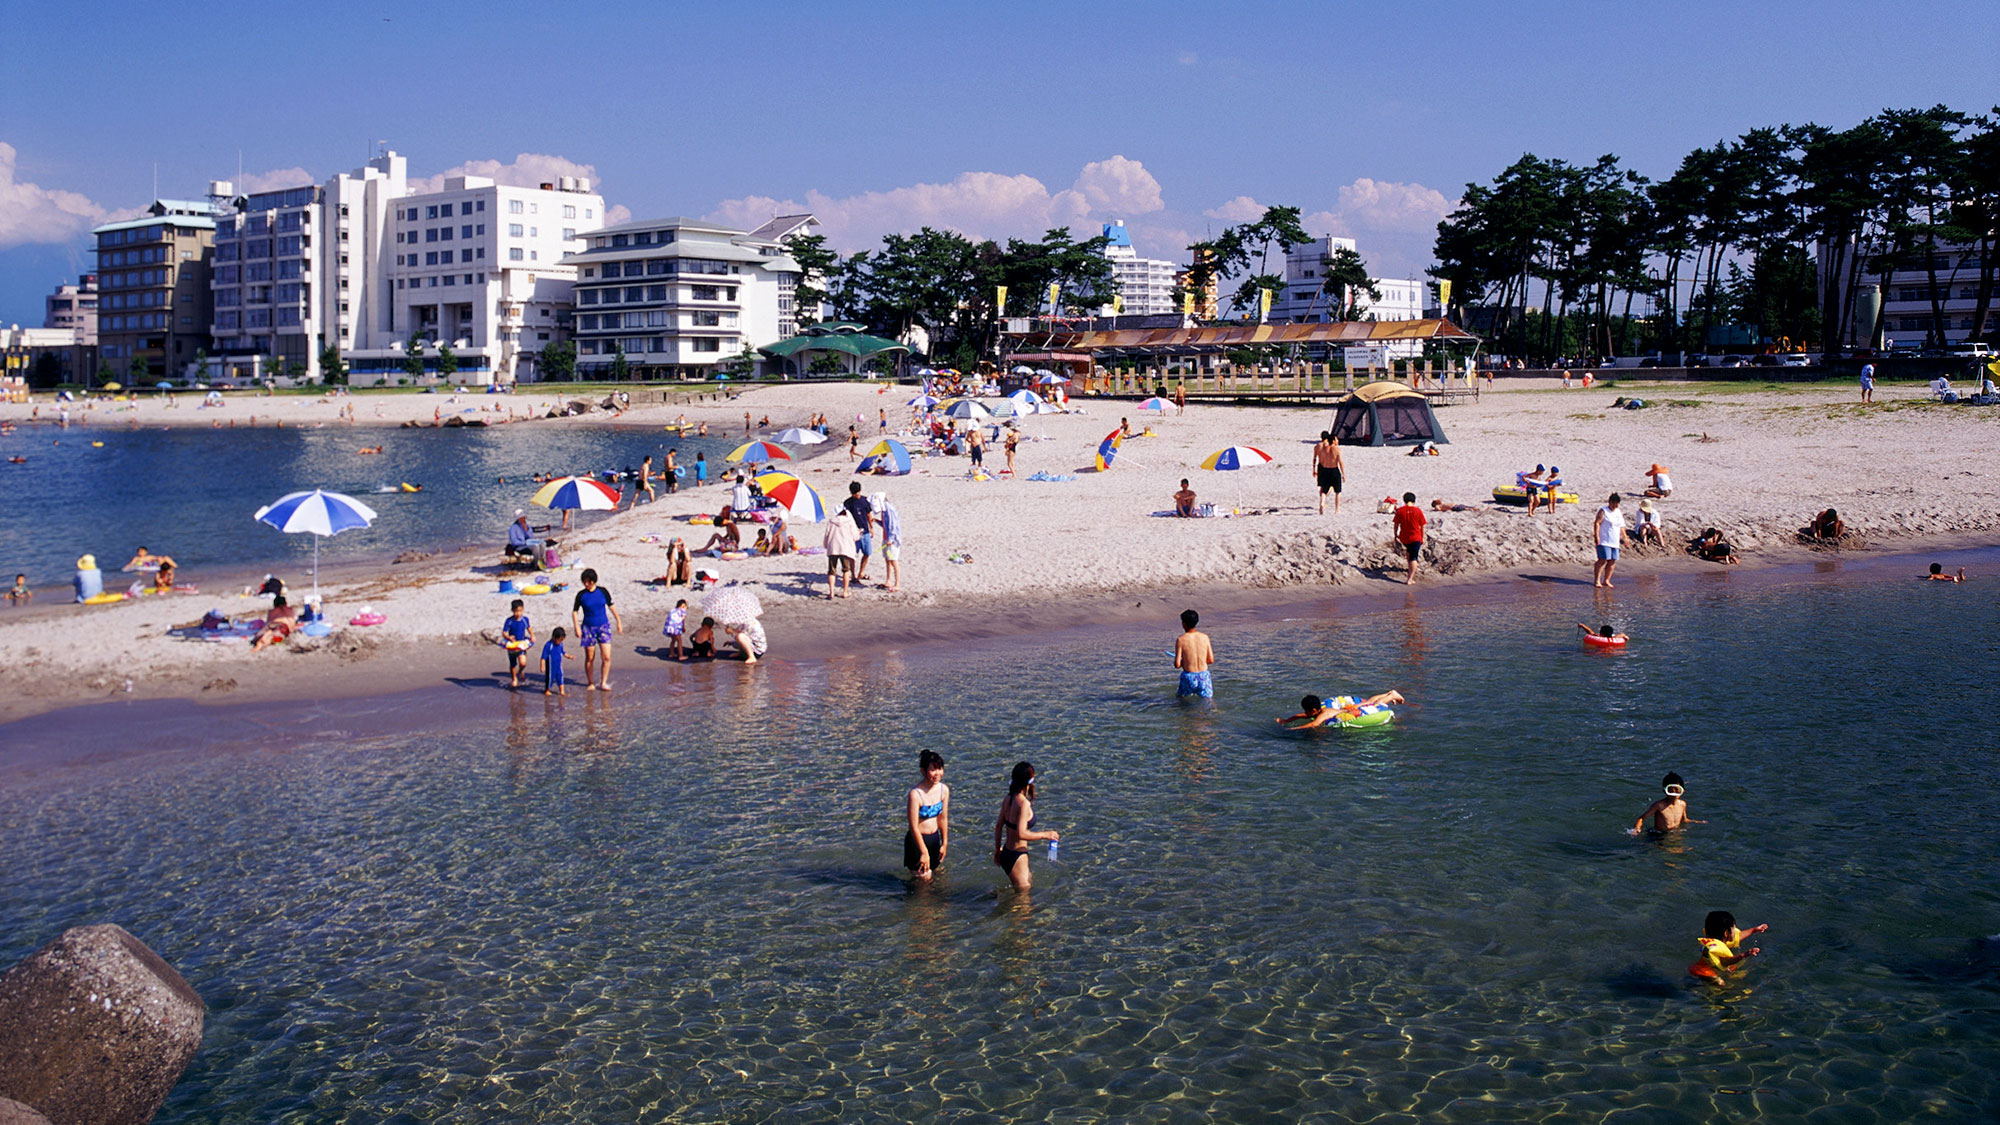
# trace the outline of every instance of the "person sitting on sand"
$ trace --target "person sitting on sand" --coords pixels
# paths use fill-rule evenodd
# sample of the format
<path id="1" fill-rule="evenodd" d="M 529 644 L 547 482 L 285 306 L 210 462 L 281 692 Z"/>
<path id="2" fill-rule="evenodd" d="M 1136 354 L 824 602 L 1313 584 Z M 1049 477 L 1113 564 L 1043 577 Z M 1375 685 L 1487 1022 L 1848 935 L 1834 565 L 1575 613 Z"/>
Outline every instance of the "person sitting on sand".
<path id="1" fill-rule="evenodd" d="M 1675 772 L 1669 772 L 1662 780 L 1664 796 L 1647 807 L 1629 831 L 1629 835 L 1639 835 L 1649 819 L 1653 822 L 1652 829 L 1658 833 L 1678 829 L 1687 824 L 1703 824 L 1708 822 L 1691 818 L 1689 807 L 1684 799 L 1685 789 L 1683 779 Z"/>
<path id="2" fill-rule="evenodd" d="M 1746 953 L 1739 953 L 1740 944 L 1749 937 L 1768 931 L 1768 924 L 1760 924 L 1747 930 L 1738 928 L 1733 914 L 1727 911 L 1712 911 L 1705 918 L 1703 936 L 1697 939 L 1702 951 L 1702 958 L 1688 968 L 1692 975 L 1720 983 L 1725 973 L 1738 968 L 1751 957 L 1759 956 L 1761 949 L 1753 947 Z"/>
<path id="3" fill-rule="evenodd" d="M 1718 529 L 1710 527 L 1689 543 L 1688 551 L 1703 559 L 1729 565 L 1739 564 L 1740 560 L 1736 556 L 1732 545 L 1726 540 Z"/>
<path id="4" fill-rule="evenodd" d="M 508 531 L 508 542 L 504 551 L 504 559 L 509 562 L 522 561 L 532 564 L 536 553 L 533 533 L 529 525 L 527 514 L 524 509 L 517 509 L 515 517 Z"/>
<path id="5" fill-rule="evenodd" d="M 1650 481 L 1649 486 L 1643 491 L 1643 496 L 1650 498 L 1666 498 L 1672 495 L 1672 486 L 1666 467 L 1654 462 L 1648 470 Z"/>
<path id="6" fill-rule="evenodd" d="M 699 626 L 689 637 L 689 659 L 714 659 L 714 632 L 715 622 L 713 617 L 704 616 Z"/>
<path id="7" fill-rule="evenodd" d="M 773 521 L 770 531 L 768 552 L 774 556 L 790 553 L 796 549 L 796 544 L 789 537 L 787 524 L 784 519 L 778 518 Z"/>
<path id="8" fill-rule="evenodd" d="M 1965 569 L 1960 566 L 1954 574 L 1945 574 L 1941 563 L 1933 563 L 1929 565 L 1928 573 L 1924 576 L 1926 581 L 1938 581 L 1954 583 L 1961 583 L 1966 581 Z"/>
<path id="9" fill-rule="evenodd" d="M 7 592 L 7 597 L 11 605 L 16 606 L 24 605 L 32 599 L 33 593 L 26 583 L 25 574 L 17 574 L 14 584 Z"/>
<path id="10" fill-rule="evenodd" d="M 1193 517 L 1195 513 L 1196 494 L 1190 487 L 1189 479 L 1183 477 L 1180 482 L 1180 490 L 1172 495 L 1175 502 L 1175 515 L 1181 517 Z"/>
<path id="11" fill-rule="evenodd" d="M 296 623 L 295 612 L 283 594 L 275 596 L 272 609 L 267 613 L 263 627 L 253 637 L 251 648 L 256 651 L 284 641 L 292 634 Z"/>
<path id="12" fill-rule="evenodd" d="M 1634 533 L 1637 541 L 1642 544 L 1649 542 L 1664 547 L 1663 531 L 1660 517 L 1651 499 L 1642 499 L 1639 505 L 1640 516 Z"/>
<path id="13" fill-rule="evenodd" d="M 1522 476 L 1520 482 L 1526 494 L 1529 515 L 1533 515 L 1542 503 L 1547 502 L 1553 509 L 1553 498 L 1548 496 L 1550 485 L 1557 475 L 1539 462 L 1535 470 Z"/>
<path id="14" fill-rule="evenodd" d="M 159 565 L 155 575 L 154 586 L 156 590 L 163 592 L 173 589 L 176 575 L 176 563 L 169 557 L 159 557 Z"/>
<path id="15" fill-rule="evenodd" d="M 686 585 L 692 580 L 692 566 L 690 554 L 683 539 L 676 537 L 667 544 L 667 561 L 666 580 L 669 585 Z"/>
<path id="16" fill-rule="evenodd" d="M 1405 698 L 1397 691 L 1392 689 L 1360 700 L 1349 700 L 1345 705 L 1337 705 L 1337 699 L 1307 695 L 1301 699 L 1301 712 L 1275 720 L 1282 725 L 1299 720 L 1306 720 L 1288 729 L 1299 730 L 1312 729 L 1343 720 L 1351 721 L 1361 716 L 1367 709 L 1383 707 L 1404 702 Z"/>
<path id="17" fill-rule="evenodd" d="M 756 538 L 750 549 L 751 553 L 761 556 L 771 554 L 771 544 L 768 530 L 760 527 L 757 531 Z"/>
<path id="18" fill-rule="evenodd" d="M 740 532 L 734 518 L 733 510 L 730 506 L 724 505 L 713 520 L 718 529 L 698 551 L 703 552 L 718 549 L 732 551 L 740 549 L 741 543 Z"/>
<path id="19" fill-rule="evenodd" d="M 1461 503 L 1452 503 L 1440 498 L 1434 498 L 1430 506 L 1432 511 L 1449 512 L 1461 512 L 1474 510 L 1473 506 Z"/>
<path id="20" fill-rule="evenodd" d="M 1828 508 L 1813 518 L 1803 533 L 1807 538 L 1824 541 L 1836 542 L 1846 537 L 1847 529 L 1836 509 Z"/>

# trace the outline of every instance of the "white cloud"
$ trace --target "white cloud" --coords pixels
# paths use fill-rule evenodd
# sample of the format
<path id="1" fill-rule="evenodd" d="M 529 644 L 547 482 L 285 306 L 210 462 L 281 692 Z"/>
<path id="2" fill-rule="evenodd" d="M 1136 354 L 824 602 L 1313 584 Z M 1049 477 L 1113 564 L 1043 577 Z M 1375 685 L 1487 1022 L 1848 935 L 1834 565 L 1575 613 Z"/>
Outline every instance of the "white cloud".
<path id="1" fill-rule="evenodd" d="M 259 173 L 248 173 L 234 183 L 236 194 L 249 194 L 310 185 L 317 182 L 317 178 L 303 168 L 296 166 Z"/>
<path id="2" fill-rule="evenodd" d="M 1086 164 L 1071 189 L 1081 193 L 1092 210 L 1134 214 L 1143 214 L 1161 210 L 1165 207 L 1159 182 L 1140 162 L 1118 155 L 1106 160 Z"/>
<path id="3" fill-rule="evenodd" d="M 1178 64 L 1184 67 L 1190 67 L 1198 65 L 1200 58 L 1197 52 L 1191 51 L 1184 51 L 1179 53 L 1177 60 Z"/>
<path id="4" fill-rule="evenodd" d="M 1376 276 L 1417 278 L 1431 261 L 1438 222 L 1456 208 L 1458 201 L 1424 185 L 1359 178 L 1339 189 L 1336 208 L 1306 214 L 1302 221 L 1309 233 L 1337 235 L 1356 239 L 1358 250 Z"/>
<path id="5" fill-rule="evenodd" d="M 595 165 L 576 162 L 558 155 L 527 153 L 520 153 L 510 162 L 503 163 L 496 160 L 476 160 L 463 163 L 434 176 L 409 179 L 409 188 L 414 193 L 441 191 L 445 178 L 468 175 L 486 177 L 503 186 L 537 187 L 543 183 L 552 183 L 562 176 L 575 176 L 589 178 L 592 191 L 602 193 Z"/>
<path id="6" fill-rule="evenodd" d="M 16 181 L 17 151 L 13 146 L 0 141 L 0 248 L 31 244 L 68 242 L 85 234 L 95 225 L 138 212 L 115 212 L 103 207 L 83 194 Z"/>
<path id="7" fill-rule="evenodd" d="M 1240 195 L 1220 205 L 1202 212 L 1208 217 L 1232 223 L 1251 222 L 1261 218 L 1267 206 L 1259 203 L 1248 195 Z"/>

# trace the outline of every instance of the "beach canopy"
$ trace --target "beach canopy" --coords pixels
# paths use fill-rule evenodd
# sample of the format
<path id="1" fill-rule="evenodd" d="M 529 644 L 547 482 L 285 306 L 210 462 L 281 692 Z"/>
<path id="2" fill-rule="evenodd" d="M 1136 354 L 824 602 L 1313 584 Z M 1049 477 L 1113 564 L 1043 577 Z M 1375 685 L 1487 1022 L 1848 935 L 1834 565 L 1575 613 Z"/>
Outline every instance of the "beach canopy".
<path id="1" fill-rule="evenodd" d="M 1122 444 L 1123 427 L 1113 431 L 1100 443 L 1096 454 L 1095 463 L 1097 471 L 1103 472 L 1108 470 Z"/>
<path id="2" fill-rule="evenodd" d="M 1164 411 L 1174 407 L 1172 401 L 1155 395 L 1144 400 L 1138 405 L 1138 409 L 1146 411 Z"/>
<path id="3" fill-rule="evenodd" d="M 560 510 L 616 510 L 622 494 L 610 485 L 587 477 L 568 476 L 548 482 L 531 497 L 531 503 L 543 507 Z"/>
<path id="4" fill-rule="evenodd" d="M 1336 405 L 1332 432 L 1341 443 L 1361 446 L 1416 445 L 1427 441 L 1444 444 L 1448 442 L 1427 397 L 1405 384 L 1393 381 L 1378 381 L 1360 387 Z"/>
<path id="5" fill-rule="evenodd" d="M 1214 471 L 1229 471 L 1269 464 L 1274 460 L 1270 455 L 1254 447 L 1240 446 L 1231 446 L 1210 455 L 1199 464 L 1201 468 Z"/>
<path id="6" fill-rule="evenodd" d="M 894 439 L 883 439 L 877 443 L 857 466 L 857 473 L 868 474 L 876 472 L 878 467 L 885 467 L 889 475 L 905 475 L 911 471 L 912 461 L 910 452 L 904 444 Z"/>
<path id="7" fill-rule="evenodd" d="M 784 519 L 790 522 L 821 522 L 827 517 L 823 501 L 811 487 L 794 475 L 773 470 L 768 470 L 757 475 L 755 480 L 763 495 L 779 507 Z"/>
<path id="8" fill-rule="evenodd" d="M 315 596 L 319 593 L 317 569 L 320 539 L 346 530 L 368 527 L 378 515 L 372 508 L 350 496 L 316 489 L 290 493 L 255 512 L 253 518 L 286 533 L 310 533 L 315 536 L 313 571 Z"/>
<path id="9" fill-rule="evenodd" d="M 732 462 L 766 462 L 791 459 L 790 454 L 781 447 L 771 442 L 759 440 L 746 443 L 739 446 L 726 455 L 726 460 Z"/>
<path id="10" fill-rule="evenodd" d="M 815 430 L 798 427 L 792 427 L 780 431 L 771 437 L 773 441 L 808 445 L 825 443 L 829 438 Z"/>

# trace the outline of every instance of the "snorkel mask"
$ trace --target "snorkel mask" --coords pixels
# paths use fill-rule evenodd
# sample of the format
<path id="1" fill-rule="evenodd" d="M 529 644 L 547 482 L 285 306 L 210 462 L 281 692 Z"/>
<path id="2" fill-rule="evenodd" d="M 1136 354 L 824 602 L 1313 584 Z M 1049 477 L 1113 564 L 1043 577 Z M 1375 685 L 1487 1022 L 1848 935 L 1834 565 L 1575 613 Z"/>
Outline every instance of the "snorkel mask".
<path id="1" fill-rule="evenodd" d="M 1684 796 L 1685 790 L 1684 786 L 1677 784 L 1669 784 L 1664 787 L 1665 796 L 1677 799 Z"/>

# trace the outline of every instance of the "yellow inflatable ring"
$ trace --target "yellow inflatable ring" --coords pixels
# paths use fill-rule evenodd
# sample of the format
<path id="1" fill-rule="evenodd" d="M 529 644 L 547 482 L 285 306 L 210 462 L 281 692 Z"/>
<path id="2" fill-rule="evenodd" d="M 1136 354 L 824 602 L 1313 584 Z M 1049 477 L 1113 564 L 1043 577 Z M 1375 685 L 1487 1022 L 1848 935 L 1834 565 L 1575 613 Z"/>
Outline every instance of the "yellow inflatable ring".
<path id="1" fill-rule="evenodd" d="M 519 592 L 525 595 L 540 595 L 550 593 L 552 589 L 548 584 L 532 584 L 521 587 Z"/>
<path id="2" fill-rule="evenodd" d="M 101 593 L 83 600 L 83 604 L 92 605 L 99 605 L 115 603 L 126 599 L 127 595 L 123 593 Z"/>

